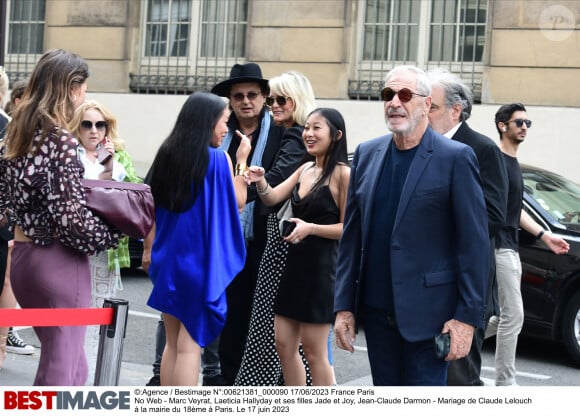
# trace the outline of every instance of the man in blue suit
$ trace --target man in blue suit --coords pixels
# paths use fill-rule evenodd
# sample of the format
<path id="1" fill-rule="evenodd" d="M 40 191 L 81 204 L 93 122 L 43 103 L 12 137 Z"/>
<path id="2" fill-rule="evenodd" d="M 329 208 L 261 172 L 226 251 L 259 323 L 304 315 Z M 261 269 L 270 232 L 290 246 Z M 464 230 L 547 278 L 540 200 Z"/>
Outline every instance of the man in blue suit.
<path id="1" fill-rule="evenodd" d="M 374 385 L 446 385 L 447 362 L 466 356 L 470 349 L 475 327 L 483 327 L 484 306 L 489 258 L 489 242 L 486 210 L 477 160 L 472 148 L 458 142 L 450 141 L 431 129 L 427 117 L 431 104 L 431 85 L 425 73 L 416 67 L 400 65 L 387 74 L 382 96 L 387 127 L 393 133 L 361 144 L 356 149 L 352 164 L 343 235 L 340 246 L 337 271 L 335 299 L 335 330 L 338 347 L 352 352 L 358 321 L 364 329 Z M 450 351 L 444 358 L 437 358 L 432 339 L 440 333 L 450 333 Z"/>

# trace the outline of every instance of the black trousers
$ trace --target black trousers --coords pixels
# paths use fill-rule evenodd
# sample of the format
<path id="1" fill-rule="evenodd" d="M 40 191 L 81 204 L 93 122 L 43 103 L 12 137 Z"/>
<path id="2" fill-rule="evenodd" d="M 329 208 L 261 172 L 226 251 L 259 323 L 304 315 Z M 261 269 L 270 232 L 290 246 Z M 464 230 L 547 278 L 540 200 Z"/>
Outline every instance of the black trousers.
<path id="1" fill-rule="evenodd" d="M 247 247 L 247 254 L 244 268 L 229 285 L 226 291 L 227 307 L 226 323 L 220 335 L 219 348 L 219 358 L 222 376 L 226 385 L 234 385 L 234 381 L 240 367 L 244 351 L 249 328 L 253 298 L 258 275 L 258 270 L 263 248 L 251 243 Z"/>
<path id="2" fill-rule="evenodd" d="M 481 371 L 481 353 L 484 340 L 485 329 L 476 328 L 474 332 L 474 335 L 470 351 L 466 357 L 461 359 L 449 362 L 447 380 L 447 386 L 483 386 L 484 384 L 480 377 Z M 497 284 L 495 270 L 495 243 L 492 238 L 490 245 L 490 268 L 488 278 L 488 286 L 486 294 L 486 306 L 484 322 L 485 327 L 492 316 L 498 314 Z"/>

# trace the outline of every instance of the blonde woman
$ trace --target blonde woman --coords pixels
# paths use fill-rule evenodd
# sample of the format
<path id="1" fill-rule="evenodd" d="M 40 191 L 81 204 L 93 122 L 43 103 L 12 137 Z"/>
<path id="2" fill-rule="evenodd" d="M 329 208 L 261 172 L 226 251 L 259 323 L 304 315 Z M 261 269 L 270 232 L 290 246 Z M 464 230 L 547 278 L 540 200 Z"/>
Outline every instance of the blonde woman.
<path id="1" fill-rule="evenodd" d="M 260 263 L 256 287 L 253 298 L 249 329 L 241 364 L 234 384 L 240 386 L 253 386 L 280 385 L 284 383 L 281 363 L 275 347 L 274 332 L 274 318 L 273 305 L 277 294 L 279 282 L 285 266 L 289 246 L 280 236 L 277 214 L 278 206 L 271 207 L 267 220 L 267 241 Z M 295 171 L 306 156 L 309 161 L 302 138 L 302 134 L 308 114 L 315 108 L 315 96 L 310 82 L 305 75 L 296 71 L 289 71 L 269 80 L 270 94 L 266 99 L 276 124 L 285 128 L 282 139 L 282 146 L 274 164 L 285 164 L 289 170 Z"/>
<path id="2" fill-rule="evenodd" d="M 142 183 L 141 179 L 137 176 L 131 159 L 125 148 L 124 142 L 117 133 L 117 121 L 113 114 L 101 103 L 91 100 L 84 103 L 77 108 L 70 124 L 73 134 L 80 142 L 78 150 L 79 158 L 85 169 L 84 177 L 88 179 L 99 179 Z M 128 237 L 122 237 L 117 248 L 104 251 L 91 255 L 89 259 L 90 263 L 92 283 L 91 290 L 91 307 L 102 307 L 105 299 L 114 298 L 118 289 L 122 289 L 120 269 L 130 266 L 130 262 L 128 246 Z M 99 326 L 88 326 L 85 346 L 89 367 L 89 385 L 93 381 L 96 364 L 99 336 Z M 111 157 L 104 164 L 99 157 L 108 153 Z"/>

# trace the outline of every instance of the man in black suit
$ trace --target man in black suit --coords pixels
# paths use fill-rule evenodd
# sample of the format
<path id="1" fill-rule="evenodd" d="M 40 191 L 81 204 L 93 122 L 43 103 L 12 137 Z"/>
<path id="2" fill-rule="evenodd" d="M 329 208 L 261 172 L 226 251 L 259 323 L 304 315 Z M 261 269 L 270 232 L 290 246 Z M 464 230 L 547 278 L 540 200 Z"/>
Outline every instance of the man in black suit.
<path id="1" fill-rule="evenodd" d="M 226 149 L 232 160 L 236 173 L 241 173 L 245 168 L 238 165 L 236 161 L 236 151 L 239 145 L 240 139 L 235 133 L 237 129 L 249 137 L 252 143 L 252 150 L 248 158 L 248 164 L 262 166 L 266 171 L 265 177 L 270 186 L 276 186 L 292 174 L 304 157 L 304 144 L 296 141 L 282 141 L 284 127 L 275 124 L 265 102 L 269 92 L 268 80 L 263 79 L 260 67 L 257 63 L 234 64 L 231 70 L 229 78 L 213 87 L 212 93 L 228 98 L 232 112 L 228 123 L 230 130 L 221 147 Z M 228 309 L 225 326 L 220 335 L 219 355 L 223 384 L 232 385 L 240 367 L 248 332 L 253 296 L 258 275 L 259 264 L 266 245 L 268 208 L 263 205 L 258 197 L 255 184 L 248 186 L 246 207 L 240 215 L 245 234 L 247 255 L 244 269 L 236 277 L 226 290 Z"/>
<path id="2" fill-rule="evenodd" d="M 445 136 L 468 145 L 473 148 L 478 160 L 487 212 L 487 220 L 491 244 L 490 249 L 489 280 L 486 301 L 485 325 L 493 314 L 498 315 L 497 288 L 495 276 L 494 238 L 505 223 L 507 207 L 508 187 L 506 166 L 500 149 L 491 139 L 471 129 L 466 122 L 471 113 L 473 96 L 469 87 L 457 76 L 445 70 L 438 70 L 427 72 L 432 84 L 432 101 L 428 117 L 432 128 L 436 131 Z M 477 328 L 474 334 L 471 349 L 467 357 L 449 363 L 447 385 L 483 385 L 480 375 L 481 369 L 481 350 L 484 338 L 485 330 Z"/>

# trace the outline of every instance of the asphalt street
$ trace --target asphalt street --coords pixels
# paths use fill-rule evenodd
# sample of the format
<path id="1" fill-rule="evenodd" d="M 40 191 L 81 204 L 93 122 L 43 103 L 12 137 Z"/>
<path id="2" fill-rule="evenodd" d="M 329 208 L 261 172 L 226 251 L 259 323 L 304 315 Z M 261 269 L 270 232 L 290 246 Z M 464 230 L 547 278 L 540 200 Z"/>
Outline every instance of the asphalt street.
<path id="1" fill-rule="evenodd" d="M 129 314 L 125 339 L 123 345 L 123 354 L 119 382 L 119 386 L 144 386 L 149 380 L 152 374 L 152 362 L 154 358 L 155 331 L 160 314 L 145 305 L 151 288 L 151 283 L 145 274 L 137 272 L 123 272 L 123 290 L 118 291 L 117 298 L 129 301 Z M 517 378 L 519 386 L 580 386 L 580 375 L 577 367 L 572 364 L 561 346 L 550 342 L 546 342 L 520 337 L 517 359 Z M 363 330 L 357 336 L 355 344 L 356 351 L 352 354 L 333 347 L 335 373 L 338 385 L 347 386 L 372 386 Z M 0 386 L 32 386 L 40 352 L 39 342 L 31 328 L 18 328 L 18 332 L 23 339 L 37 347 L 35 355 L 18 355 L 9 353 L 0 372 Z M 494 370 L 493 365 L 494 343 L 492 339 L 484 344 L 482 377 L 486 385 L 493 385 Z"/>

